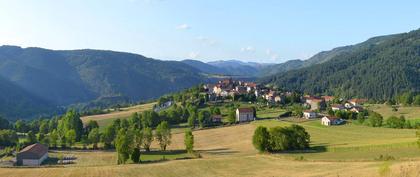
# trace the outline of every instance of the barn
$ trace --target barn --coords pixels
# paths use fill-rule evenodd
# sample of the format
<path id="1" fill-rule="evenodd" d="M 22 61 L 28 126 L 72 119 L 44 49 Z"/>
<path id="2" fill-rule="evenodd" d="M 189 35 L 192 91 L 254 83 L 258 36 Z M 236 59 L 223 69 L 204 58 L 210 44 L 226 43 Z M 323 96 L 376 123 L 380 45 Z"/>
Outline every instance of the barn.
<path id="1" fill-rule="evenodd" d="M 26 147 L 19 152 L 16 157 L 17 165 L 32 166 L 38 166 L 42 164 L 42 162 L 48 158 L 48 147 L 44 145 L 37 143 L 35 144 L 33 144 Z"/>
<path id="2" fill-rule="evenodd" d="M 236 121 L 239 122 L 251 121 L 255 120 L 254 111 L 254 109 L 252 108 L 238 108 L 236 111 Z"/>

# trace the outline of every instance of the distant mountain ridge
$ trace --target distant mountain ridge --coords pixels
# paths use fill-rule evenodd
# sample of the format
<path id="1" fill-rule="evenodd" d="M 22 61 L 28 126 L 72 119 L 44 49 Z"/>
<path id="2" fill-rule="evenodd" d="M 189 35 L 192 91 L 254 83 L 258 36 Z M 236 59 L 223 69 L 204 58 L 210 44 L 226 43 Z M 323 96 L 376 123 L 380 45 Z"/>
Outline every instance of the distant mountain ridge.
<path id="1" fill-rule="evenodd" d="M 261 71 L 275 64 L 270 63 L 265 63 L 249 62 L 245 62 L 237 60 L 221 60 L 208 62 L 206 63 L 201 61 L 193 60 L 185 60 L 181 61 L 191 66 L 196 68 L 201 71 L 205 73 L 212 74 L 218 74 L 229 75 L 249 77 L 257 77 L 259 76 Z"/>
<path id="2" fill-rule="evenodd" d="M 22 48 L 15 46 L 0 46 L 0 77 L 4 78 L 1 82 L 6 85 L 12 84 L 25 92 L 25 94 L 18 92 L 22 95 L 31 95 L 30 98 L 34 97 L 40 98 L 47 103 L 44 105 L 61 106 L 66 106 L 71 104 L 87 102 L 99 99 L 105 99 L 108 97 L 118 97 L 127 98 L 131 101 L 136 101 L 145 100 L 157 97 L 170 92 L 181 90 L 206 81 L 207 78 L 199 74 L 200 71 L 188 65 L 181 62 L 156 60 L 135 54 L 120 52 L 97 50 L 51 50 L 39 48 Z M 26 101 L 19 99 L 12 100 L 7 103 L 4 102 L 11 99 L 1 99 L 0 104 L 20 105 L 24 102 L 32 103 L 32 101 Z M 16 117 L 15 111 L 6 111 L 1 112 L 6 116 Z M 2 96 L 7 96 L 8 92 L 1 92 Z"/>

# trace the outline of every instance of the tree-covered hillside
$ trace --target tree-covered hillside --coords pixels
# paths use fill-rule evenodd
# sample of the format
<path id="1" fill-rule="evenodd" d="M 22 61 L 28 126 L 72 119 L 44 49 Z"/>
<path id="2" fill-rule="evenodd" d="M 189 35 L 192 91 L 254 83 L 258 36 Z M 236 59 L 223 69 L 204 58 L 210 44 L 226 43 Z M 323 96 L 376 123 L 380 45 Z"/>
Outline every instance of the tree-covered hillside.
<path id="1" fill-rule="evenodd" d="M 1 77 L 0 78 L 0 117 L 6 117 L 10 118 L 25 117 L 36 115 L 42 115 L 46 113 L 53 113 L 59 110 L 58 109 L 44 100 L 29 93 L 22 89 L 18 86 L 11 82 Z"/>
<path id="2" fill-rule="evenodd" d="M 407 91 L 416 92 L 420 92 L 420 29 L 407 33 L 373 38 L 363 43 L 353 46 L 351 50 L 345 50 L 336 54 L 327 61 L 313 66 L 278 74 L 274 76 L 265 78 L 260 81 L 266 84 L 272 84 L 281 88 L 301 91 L 314 94 L 331 94 L 340 95 L 346 97 L 363 97 L 381 100 L 386 100 Z"/>
<path id="3" fill-rule="evenodd" d="M 219 74 L 228 75 L 231 73 L 223 68 L 220 68 L 207 63 L 201 62 L 203 61 L 193 60 L 184 60 L 180 62 L 182 62 L 191 66 L 203 72 L 203 73 L 212 74 Z"/>
<path id="4" fill-rule="evenodd" d="M 137 101 L 155 98 L 167 93 L 184 89 L 205 81 L 205 78 L 200 75 L 198 70 L 190 66 L 180 62 L 174 61 L 164 61 L 147 58 L 143 56 L 134 54 L 110 51 L 90 50 L 57 51 L 38 48 L 22 48 L 14 46 L 0 46 L 0 76 L 4 78 L 4 81 L 0 80 L 1 84 L 8 85 L 12 83 L 29 94 L 47 101 L 50 105 L 61 106 L 66 106 L 71 104 L 103 99 L 109 97 L 113 98 L 118 97 L 127 98 L 131 101 Z M 20 99 L 14 99 L 13 102 L 19 104 L 24 101 Z M 1 92 L 1 96 L 7 94 L 7 92 Z"/>

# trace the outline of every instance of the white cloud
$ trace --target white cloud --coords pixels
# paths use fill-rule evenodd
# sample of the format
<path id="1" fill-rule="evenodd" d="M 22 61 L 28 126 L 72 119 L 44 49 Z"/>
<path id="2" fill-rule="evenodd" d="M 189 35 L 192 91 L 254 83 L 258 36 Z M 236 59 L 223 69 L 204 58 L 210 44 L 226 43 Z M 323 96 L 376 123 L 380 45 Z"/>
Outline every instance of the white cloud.
<path id="1" fill-rule="evenodd" d="M 188 56 L 189 56 L 190 59 L 195 59 L 199 57 L 199 53 L 197 52 L 190 52 Z"/>
<path id="2" fill-rule="evenodd" d="M 187 24 L 181 24 L 177 26 L 176 29 L 181 30 L 187 30 L 191 28 L 192 27 Z"/>
<path id="3" fill-rule="evenodd" d="M 255 50 L 255 48 L 251 46 L 249 46 L 241 48 L 241 51 L 244 52 L 254 52 Z"/>

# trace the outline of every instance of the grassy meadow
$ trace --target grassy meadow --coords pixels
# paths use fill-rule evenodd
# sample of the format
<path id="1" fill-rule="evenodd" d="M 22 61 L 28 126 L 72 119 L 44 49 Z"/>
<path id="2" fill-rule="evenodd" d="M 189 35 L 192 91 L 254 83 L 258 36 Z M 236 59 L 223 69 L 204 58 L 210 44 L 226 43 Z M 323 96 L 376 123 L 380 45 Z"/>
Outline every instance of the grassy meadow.
<path id="1" fill-rule="evenodd" d="M 98 122 L 99 126 L 103 128 L 104 127 L 109 124 L 112 123 L 113 120 L 118 119 L 125 119 L 130 117 L 133 113 L 137 112 L 141 112 L 152 109 L 154 104 L 156 104 L 156 102 L 151 103 L 143 104 L 125 108 L 121 108 L 120 111 L 116 111 L 106 114 L 95 115 L 82 117 L 81 118 L 83 122 L 83 123 L 87 123 L 90 120 L 94 120 Z"/>
<path id="2" fill-rule="evenodd" d="M 416 144 L 415 129 L 405 129 L 377 128 L 351 124 L 327 127 L 320 124 L 320 119 L 308 120 L 292 118 L 285 118 L 280 120 L 263 118 L 274 118 L 286 111 L 279 108 L 266 108 L 257 110 L 258 117 L 264 119 L 248 123 L 231 126 L 206 129 L 194 131 L 194 149 L 200 154 L 201 158 L 195 158 L 184 152 L 184 134 L 185 124 L 173 127 L 172 143 L 164 153 L 157 151 L 158 147 L 156 141 L 152 145 L 153 152 L 142 154 L 141 159 L 147 163 L 137 164 L 116 165 L 116 153 L 111 151 L 73 151 L 51 152 L 52 157 L 60 154 L 70 154 L 76 156 L 76 163 L 68 165 L 55 165 L 38 168 L 0 168 L 0 176 L 11 177 L 65 176 L 69 177 L 88 176 L 96 177 L 121 176 L 158 176 L 167 177 L 196 176 L 200 177 L 215 176 L 347 176 L 420 176 L 420 151 Z M 311 136 L 311 149 L 304 151 L 297 151 L 269 154 L 259 154 L 252 145 L 252 136 L 256 126 L 287 126 L 295 123 L 304 127 Z M 126 118 L 134 112 L 150 109 L 152 105 L 143 105 L 138 107 L 105 115 L 84 117 L 83 122 L 91 119 L 99 121 L 101 127 L 116 118 Z M 401 108 L 399 110 L 408 112 L 405 116 L 410 119 L 416 119 L 416 108 Z M 388 109 L 380 105 L 376 108 L 380 114 L 387 114 L 387 112 L 379 111 Z M 221 107 L 223 114 L 228 108 Z"/>
<path id="3" fill-rule="evenodd" d="M 397 111 L 393 111 L 391 106 L 383 104 L 370 104 L 372 105 L 367 105 L 367 108 L 376 112 L 380 113 L 385 119 L 391 116 L 395 116 L 399 117 L 401 116 L 405 116 L 406 119 L 419 120 L 420 120 L 420 107 L 412 106 L 400 106 Z"/>
<path id="4" fill-rule="evenodd" d="M 340 126 L 326 127 L 320 125 L 319 120 L 307 121 L 300 123 L 310 133 L 312 149 L 304 152 L 295 152 L 271 154 L 259 154 L 252 146 L 252 134 L 256 127 L 261 125 L 269 127 L 290 125 L 295 122 L 289 120 L 285 121 L 273 120 L 262 120 L 247 124 L 218 128 L 194 131 L 195 141 L 195 148 L 203 157 L 198 159 L 174 160 L 178 158 L 190 157 L 181 151 L 184 147 L 182 133 L 173 134 L 172 143 L 169 147 L 169 152 L 164 157 L 170 161 L 155 163 L 116 165 L 116 153 L 107 151 L 88 152 L 78 151 L 61 152 L 77 156 L 76 164 L 60 166 L 53 166 L 46 168 L 8 168 L 0 169 L 0 176 L 64 176 L 206 176 L 378 176 L 383 175 L 398 176 L 402 173 L 416 176 L 418 172 L 420 152 L 415 143 L 415 130 L 407 130 L 383 128 L 375 128 L 348 124 Z M 143 154 L 142 161 L 155 161 L 161 159 L 165 155 L 157 152 L 153 154 Z M 386 161 L 377 158 L 381 155 L 392 156 L 396 160 Z M 157 148 L 157 144 L 153 143 L 153 148 Z M 51 155 L 57 155 L 56 151 Z"/>

